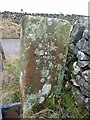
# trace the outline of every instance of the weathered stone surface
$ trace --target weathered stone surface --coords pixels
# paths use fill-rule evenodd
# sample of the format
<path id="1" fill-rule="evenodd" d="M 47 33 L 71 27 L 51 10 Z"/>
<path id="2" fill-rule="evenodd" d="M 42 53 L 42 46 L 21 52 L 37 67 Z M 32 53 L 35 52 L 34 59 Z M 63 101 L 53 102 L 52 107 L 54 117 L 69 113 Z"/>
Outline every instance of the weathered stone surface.
<path id="1" fill-rule="evenodd" d="M 71 34 L 71 39 L 69 47 L 69 56 L 71 56 L 71 57 L 67 59 L 69 59 L 69 63 L 67 64 L 71 65 L 71 69 L 72 68 L 70 73 L 72 74 L 68 77 L 70 78 L 71 76 L 71 80 L 69 80 L 73 83 L 72 90 L 74 95 L 77 103 L 80 105 L 80 104 L 87 108 L 89 111 L 90 109 L 90 33 L 88 21 L 88 17 L 84 18 L 86 19 L 82 19 L 78 20 L 73 27 Z M 73 56 L 75 57 L 72 57 Z"/>
<path id="2" fill-rule="evenodd" d="M 90 86 L 90 70 L 86 70 L 82 72 L 82 75 L 84 78 L 88 83 Z"/>
<path id="3" fill-rule="evenodd" d="M 82 37 L 84 29 L 85 31 L 85 26 L 80 25 L 78 21 L 77 24 L 76 22 L 73 28 L 73 31 L 71 33 L 71 38 L 74 44 L 76 44 Z"/>
<path id="4" fill-rule="evenodd" d="M 64 68 L 65 66 L 68 49 L 69 40 L 70 32 L 70 28 L 71 26 L 69 22 L 57 18 L 37 17 L 29 16 L 27 16 L 23 18 L 22 25 L 21 47 L 21 76 L 20 81 L 23 99 L 23 109 L 24 115 L 33 111 L 33 107 L 34 109 L 38 109 L 39 105 L 44 103 L 50 96 L 52 98 L 60 94 L 64 73 Z M 28 117 L 27 114 L 26 117 Z"/>

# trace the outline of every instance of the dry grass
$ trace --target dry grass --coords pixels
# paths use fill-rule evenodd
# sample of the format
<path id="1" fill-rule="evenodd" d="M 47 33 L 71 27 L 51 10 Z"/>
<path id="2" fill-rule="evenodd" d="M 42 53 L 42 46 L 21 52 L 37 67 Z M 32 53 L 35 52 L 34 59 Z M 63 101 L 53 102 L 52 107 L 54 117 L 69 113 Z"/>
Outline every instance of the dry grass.
<path id="1" fill-rule="evenodd" d="M 3 19 L 5 20 L 1 20 L 0 23 L 0 38 L 6 39 L 11 38 L 12 39 L 16 38 L 20 38 L 20 25 L 18 25 L 18 24 L 13 22 L 12 20 L 8 19 Z"/>
<path id="2" fill-rule="evenodd" d="M 11 61 L 4 61 L 4 70 L 2 75 L 2 79 L 0 79 L 1 83 L 0 90 L 0 105 L 3 104 L 8 104 L 16 102 L 19 102 L 20 98 L 19 100 L 19 60 L 18 59 L 14 61 L 9 62 Z"/>

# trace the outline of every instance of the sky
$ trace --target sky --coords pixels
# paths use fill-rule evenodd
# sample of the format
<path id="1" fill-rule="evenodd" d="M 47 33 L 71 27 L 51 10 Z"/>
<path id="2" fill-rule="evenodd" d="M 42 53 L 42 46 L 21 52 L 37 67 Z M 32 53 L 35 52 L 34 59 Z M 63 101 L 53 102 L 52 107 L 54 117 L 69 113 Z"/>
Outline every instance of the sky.
<path id="1" fill-rule="evenodd" d="M 0 0 L 0 10 L 1 12 L 6 11 L 16 12 L 20 12 L 21 10 L 22 8 L 24 12 L 33 13 L 56 13 L 71 14 L 86 15 L 88 15 L 88 3 L 90 0 Z"/>

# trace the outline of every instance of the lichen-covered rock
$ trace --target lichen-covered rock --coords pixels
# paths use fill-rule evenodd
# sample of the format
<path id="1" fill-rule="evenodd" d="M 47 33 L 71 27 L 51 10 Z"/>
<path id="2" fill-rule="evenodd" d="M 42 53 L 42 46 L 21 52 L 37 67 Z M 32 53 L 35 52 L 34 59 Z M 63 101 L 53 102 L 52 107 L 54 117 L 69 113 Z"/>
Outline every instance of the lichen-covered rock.
<path id="1" fill-rule="evenodd" d="M 51 97 L 52 98 L 60 94 L 64 73 L 64 69 L 66 61 L 67 54 L 68 50 L 68 46 L 70 38 L 70 30 L 71 26 L 69 22 L 67 21 L 56 18 L 51 18 L 36 16 L 38 17 L 32 16 L 25 16 L 22 21 L 22 25 L 21 42 L 21 74 L 20 81 L 22 94 L 23 100 L 23 110 L 24 116 L 28 117 L 27 115 L 29 112 L 29 116 L 33 109 L 38 109 L 40 105 L 44 103 L 46 100 L 47 99 Z"/>

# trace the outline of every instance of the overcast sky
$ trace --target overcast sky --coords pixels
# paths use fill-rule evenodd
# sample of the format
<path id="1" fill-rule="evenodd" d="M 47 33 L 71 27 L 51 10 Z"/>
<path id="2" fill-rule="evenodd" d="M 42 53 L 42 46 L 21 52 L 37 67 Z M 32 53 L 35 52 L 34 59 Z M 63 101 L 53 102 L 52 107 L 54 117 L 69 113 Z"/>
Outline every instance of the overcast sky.
<path id="1" fill-rule="evenodd" d="M 75 14 L 84 15 L 88 15 L 88 3 L 90 0 L 0 0 L 0 11 L 3 11 L 1 12 L 5 11 L 20 12 L 22 8 L 25 11 L 23 12 L 36 13 L 60 13 L 60 12 L 64 14 Z"/>

